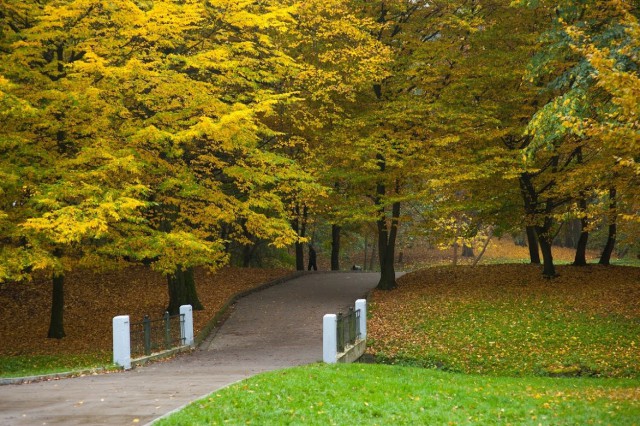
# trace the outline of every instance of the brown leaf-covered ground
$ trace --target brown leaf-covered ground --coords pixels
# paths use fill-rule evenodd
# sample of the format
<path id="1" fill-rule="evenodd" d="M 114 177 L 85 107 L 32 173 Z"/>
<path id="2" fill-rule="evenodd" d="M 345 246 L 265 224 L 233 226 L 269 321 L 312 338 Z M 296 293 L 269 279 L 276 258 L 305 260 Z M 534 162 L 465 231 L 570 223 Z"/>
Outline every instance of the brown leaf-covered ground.
<path id="1" fill-rule="evenodd" d="M 446 249 L 430 248 L 427 244 L 417 243 L 410 246 L 400 247 L 396 249 L 397 253 L 403 252 L 403 262 L 402 267 L 407 270 L 416 270 L 428 266 L 453 264 L 454 250 L 450 247 Z M 494 237 L 488 245 L 478 264 L 481 265 L 519 261 L 520 262 L 529 263 L 529 247 L 516 245 L 510 237 L 506 236 L 499 239 Z M 572 248 L 553 246 L 553 253 L 554 263 L 570 263 L 574 260 L 576 250 Z M 476 257 L 462 257 L 460 248 L 457 255 L 457 264 L 462 265 L 471 265 Z M 600 252 L 593 250 L 588 250 L 586 254 L 587 262 L 597 262 Z M 481 251 L 481 244 L 477 243 L 474 248 L 474 256 L 478 256 Z"/>
<path id="2" fill-rule="evenodd" d="M 117 271 L 102 272 L 78 271 L 67 274 L 65 281 L 65 309 L 64 318 L 66 337 L 59 340 L 46 338 L 49 321 L 52 285 L 50 280 L 38 279 L 24 283 L 0 283 L 0 356 L 21 355 L 74 354 L 110 351 L 112 347 L 112 317 L 119 315 L 130 315 L 131 321 L 140 321 L 146 313 L 152 318 L 161 317 L 168 303 L 166 277 L 140 266 Z M 233 295 L 291 273 L 284 269 L 225 268 L 215 273 L 202 270 L 196 270 L 196 284 L 199 297 L 205 309 L 194 313 L 194 332 L 198 333 Z"/>

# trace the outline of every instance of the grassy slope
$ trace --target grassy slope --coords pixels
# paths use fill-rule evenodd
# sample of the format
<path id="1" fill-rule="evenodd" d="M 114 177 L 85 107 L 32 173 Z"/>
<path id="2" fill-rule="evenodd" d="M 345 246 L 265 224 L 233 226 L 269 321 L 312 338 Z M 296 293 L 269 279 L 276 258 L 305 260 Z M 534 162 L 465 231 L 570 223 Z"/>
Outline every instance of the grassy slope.
<path id="1" fill-rule="evenodd" d="M 550 281 L 542 278 L 538 267 L 523 265 L 493 265 L 475 268 L 463 267 L 436 267 L 406 275 L 399 280 L 399 288 L 390 292 L 374 291 L 370 310 L 372 317 L 369 323 L 370 353 L 389 362 L 398 362 L 468 373 L 519 376 L 541 375 L 560 376 L 640 377 L 640 268 L 591 266 L 583 268 L 564 266 L 558 268 L 561 277 Z"/>
<path id="2" fill-rule="evenodd" d="M 521 379 L 457 374 L 417 368 L 394 366 L 353 364 L 337 366 L 315 365 L 263 374 L 220 391 L 192 404 L 185 409 L 157 423 L 163 425 L 254 424 L 267 425 L 303 424 L 307 425 L 344 424 L 414 425 L 419 424 L 537 424 L 550 425 L 604 424 L 628 425 L 637 424 L 640 414 L 640 389 L 636 380 L 607 379 L 602 380 L 534 378 Z"/>

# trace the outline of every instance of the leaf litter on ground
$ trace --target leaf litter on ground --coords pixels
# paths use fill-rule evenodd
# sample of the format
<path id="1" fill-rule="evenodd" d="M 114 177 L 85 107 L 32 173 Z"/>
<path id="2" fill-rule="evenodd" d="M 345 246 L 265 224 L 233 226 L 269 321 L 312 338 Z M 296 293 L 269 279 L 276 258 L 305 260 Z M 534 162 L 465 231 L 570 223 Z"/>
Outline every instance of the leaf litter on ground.
<path id="1" fill-rule="evenodd" d="M 368 352 L 384 362 L 412 364 L 458 372 L 516 376 L 535 375 L 569 377 L 583 376 L 596 377 L 640 377 L 640 268 L 592 265 L 586 267 L 558 266 L 559 277 L 549 280 L 542 278 L 538 266 L 509 264 L 477 267 L 434 267 L 408 274 L 398 280 L 399 287 L 392 291 L 376 291 L 372 293 L 371 318 L 368 326 L 370 341 Z"/>
<path id="2" fill-rule="evenodd" d="M 95 272 L 84 270 L 73 271 L 65 276 L 65 301 L 64 322 L 66 337 L 60 340 L 47 338 L 51 299 L 51 281 L 44 278 L 37 278 L 29 282 L 0 284 L 0 334 L 2 342 L 0 346 L 0 356 L 44 356 L 61 355 L 80 356 L 84 354 L 104 353 L 109 355 L 112 348 L 112 317 L 119 315 L 129 315 L 132 321 L 141 321 L 145 314 L 153 318 L 161 318 L 168 304 L 167 282 L 165 277 L 142 266 L 134 266 L 121 270 Z M 231 296 L 292 273 L 285 269 L 236 268 L 228 267 L 213 273 L 197 268 L 195 276 L 198 295 L 205 309 L 194 313 L 194 333 L 198 333 L 228 301 Z"/>

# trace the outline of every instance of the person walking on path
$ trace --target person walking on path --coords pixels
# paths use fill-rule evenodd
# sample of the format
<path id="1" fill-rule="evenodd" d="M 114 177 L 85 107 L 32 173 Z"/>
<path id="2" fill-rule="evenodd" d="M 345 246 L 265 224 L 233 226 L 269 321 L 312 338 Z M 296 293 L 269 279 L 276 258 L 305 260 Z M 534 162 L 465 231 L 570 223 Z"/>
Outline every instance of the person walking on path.
<path id="1" fill-rule="evenodd" d="M 313 268 L 314 271 L 317 271 L 317 255 L 315 250 L 313 246 L 309 244 L 309 257 L 308 268 L 309 272 Z"/>

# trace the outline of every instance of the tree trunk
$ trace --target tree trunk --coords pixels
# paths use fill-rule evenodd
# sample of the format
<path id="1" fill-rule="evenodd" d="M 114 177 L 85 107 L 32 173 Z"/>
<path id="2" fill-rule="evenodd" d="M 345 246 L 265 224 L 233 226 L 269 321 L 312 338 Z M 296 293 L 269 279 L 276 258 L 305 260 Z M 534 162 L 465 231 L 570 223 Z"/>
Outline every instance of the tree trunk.
<path id="1" fill-rule="evenodd" d="M 60 273 L 54 273 L 52 279 L 52 292 L 51 313 L 50 324 L 47 337 L 50 338 L 62 339 L 65 335 L 63 318 L 64 310 L 64 274 Z"/>
<path id="2" fill-rule="evenodd" d="M 519 176 L 519 183 L 521 190 L 521 194 L 523 198 L 525 214 L 529 217 L 535 215 L 535 209 L 537 202 L 537 194 L 533 186 L 531 174 L 524 173 Z M 531 264 L 540 264 L 539 242 L 535 225 L 526 225 L 527 240 Z"/>
<path id="3" fill-rule="evenodd" d="M 617 231 L 617 227 L 615 223 L 609 225 L 608 230 L 608 237 L 607 241 L 600 258 L 599 263 L 601 265 L 610 265 L 611 255 L 612 255 L 615 244 Z"/>
<path id="4" fill-rule="evenodd" d="M 168 282 L 169 304 L 167 310 L 171 315 L 175 315 L 179 313 L 179 309 L 181 305 L 191 305 L 194 310 L 202 310 L 203 308 L 196 291 L 193 268 L 188 268 L 184 270 L 180 268 L 172 275 L 168 276 Z"/>
<path id="5" fill-rule="evenodd" d="M 381 273 L 380 280 L 376 288 L 383 290 L 390 290 L 398 286 L 397 285 L 395 279 L 394 257 L 393 253 L 394 249 L 393 247 L 388 247 L 386 252 L 384 256 L 380 256 L 380 263 Z"/>
<path id="6" fill-rule="evenodd" d="M 377 182 L 375 203 L 379 207 L 377 223 L 378 241 L 378 253 L 380 269 L 380 279 L 376 288 L 383 290 L 390 290 L 396 287 L 394 263 L 395 257 L 395 245 L 400 214 L 400 203 L 395 201 L 392 205 L 391 222 L 387 223 L 387 218 L 384 206 L 384 198 L 386 194 L 386 185 L 382 182 Z M 378 152 L 376 156 L 377 165 L 381 174 L 384 174 L 386 169 L 386 159 L 382 153 Z M 378 101 L 383 100 L 382 87 L 380 84 L 374 84 L 373 89 Z M 396 181 L 396 193 L 398 190 L 398 181 Z"/>
<path id="7" fill-rule="evenodd" d="M 365 233 L 364 246 L 364 259 L 363 270 L 365 270 L 367 269 L 369 264 L 368 263 L 367 259 L 368 251 L 368 233 L 369 232 Z"/>
<path id="8" fill-rule="evenodd" d="M 585 227 L 582 220 L 573 219 L 568 222 L 564 233 L 564 237 L 563 246 L 570 248 L 578 248 L 579 240 Z M 583 202 L 580 199 L 579 203 L 582 209 Z M 585 201 L 583 211 L 587 210 L 586 209 L 586 203 Z"/>
<path id="9" fill-rule="evenodd" d="M 378 247 L 380 271 L 381 275 L 376 288 L 383 290 L 390 290 L 396 287 L 394 262 L 395 258 L 395 245 L 397 234 L 398 222 L 400 214 L 400 203 L 396 202 L 392 204 L 392 215 L 391 217 L 390 230 L 387 223 L 386 216 L 382 216 L 378 221 Z"/>
<path id="10" fill-rule="evenodd" d="M 453 266 L 457 266 L 458 259 L 458 255 L 459 245 L 457 241 L 456 240 L 453 244 L 453 257 L 452 264 Z"/>
<path id="11" fill-rule="evenodd" d="M 552 278 L 556 276 L 555 265 L 554 267 L 551 246 L 550 242 L 545 239 L 540 239 L 540 248 L 542 252 L 543 260 L 543 276 L 547 278 Z"/>
<path id="12" fill-rule="evenodd" d="M 296 270 L 301 271 L 305 270 L 304 269 L 304 246 L 301 242 L 296 242 L 295 244 L 296 266 Z"/>
<path id="13" fill-rule="evenodd" d="M 557 276 L 553 262 L 552 249 L 551 249 L 553 238 L 550 234 L 552 223 L 552 219 L 548 217 L 544 219 L 544 226 L 536 226 L 537 235 L 543 259 L 543 276 L 547 278 L 553 278 Z"/>
<path id="14" fill-rule="evenodd" d="M 529 252 L 531 264 L 539 264 L 541 263 L 539 246 L 535 228 L 534 226 L 526 226 L 527 241 Z"/>
<path id="15" fill-rule="evenodd" d="M 387 213 L 384 204 L 384 199 L 387 189 L 384 183 L 378 182 L 376 186 L 376 197 L 375 202 L 378 207 L 378 217 L 376 222 L 378 235 L 378 253 L 380 269 L 380 279 L 376 288 L 383 290 L 390 290 L 396 287 L 394 263 L 395 259 L 395 246 L 400 215 L 400 203 L 396 202 L 392 203 L 390 220 L 387 220 Z M 377 164 L 381 173 L 385 173 L 386 163 L 385 157 L 380 153 L 376 153 Z M 396 192 L 399 192 L 399 183 L 396 179 Z"/>
<path id="16" fill-rule="evenodd" d="M 582 231 L 577 245 L 575 258 L 573 264 L 575 266 L 586 266 L 587 264 L 586 255 L 586 251 L 588 240 L 589 233 L 586 231 Z"/>
<path id="17" fill-rule="evenodd" d="M 336 271 L 340 270 L 339 260 L 340 252 L 340 242 L 341 228 L 339 225 L 333 224 L 332 226 L 331 263 L 331 270 Z"/>
<path id="18" fill-rule="evenodd" d="M 247 268 L 251 266 L 251 261 L 252 261 L 256 246 L 255 244 L 245 244 L 242 249 L 243 251 L 243 267 Z"/>
<path id="19" fill-rule="evenodd" d="M 608 236 L 607 241 L 600 258 L 599 264 L 604 265 L 610 265 L 610 261 L 615 245 L 617 234 L 617 228 L 616 219 L 617 213 L 616 196 L 617 192 L 615 188 L 611 188 L 609 194 L 610 199 L 609 214 L 609 221 Z"/>
<path id="20" fill-rule="evenodd" d="M 484 244 L 483 245 L 481 250 L 479 254 L 474 260 L 472 267 L 475 267 L 479 262 L 485 253 L 488 246 L 493 236 L 493 229 L 491 226 L 488 231 L 487 238 Z"/>
<path id="21" fill-rule="evenodd" d="M 292 223 L 294 229 L 298 234 L 300 238 L 304 238 L 306 235 L 306 221 L 308 210 L 307 206 L 304 206 L 302 210 L 302 216 L 300 213 L 300 206 L 296 204 L 295 213 L 295 218 Z M 299 241 L 295 243 L 296 265 L 296 270 L 301 271 L 305 270 L 304 259 L 304 244 Z"/>
<path id="22" fill-rule="evenodd" d="M 475 257 L 472 247 L 466 244 L 463 244 L 462 255 L 462 257 Z"/>
<path id="23" fill-rule="evenodd" d="M 586 200 L 583 195 L 580 200 L 580 207 L 582 211 L 585 216 L 580 220 L 581 226 L 580 236 L 577 243 L 576 252 L 575 258 L 573 264 L 575 266 L 587 266 L 586 255 L 586 251 L 588 240 L 589 234 L 587 230 L 588 228 L 588 221 L 586 215 L 587 204 Z"/>
<path id="24" fill-rule="evenodd" d="M 251 266 L 255 261 L 255 257 L 258 247 L 259 238 L 255 237 L 246 227 L 247 221 L 248 220 L 244 219 L 239 222 L 242 228 L 244 238 L 246 239 L 246 243 L 241 245 L 242 253 L 242 266 L 246 268 Z"/>
<path id="25" fill-rule="evenodd" d="M 573 264 L 575 266 L 587 266 L 586 255 L 586 250 L 589 236 L 588 232 L 587 205 L 586 195 L 584 190 L 581 190 L 579 197 L 579 206 L 583 216 L 579 222 L 579 226 L 575 228 L 579 230 L 579 236 L 575 245 L 576 253 Z M 583 158 L 582 147 L 577 147 L 577 159 L 578 164 L 583 164 Z M 574 240 L 574 235 L 573 226 L 569 226 L 572 232 L 569 232 L 572 240 Z M 576 221 L 574 220 L 574 226 Z"/>
<path id="26" fill-rule="evenodd" d="M 377 248 L 377 245 L 374 240 L 372 244 L 371 254 L 369 259 L 368 270 L 373 271 L 375 270 L 375 266 L 377 251 L 376 246 Z"/>
<path id="27" fill-rule="evenodd" d="M 296 270 L 300 271 L 304 270 L 304 258 L 303 245 L 297 240 L 294 245 L 295 252 L 295 256 Z M 294 218 L 291 220 L 291 224 L 292 228 L 300 238 L 300 227 L 299 208 L 297 205 L 293 213 Z"/>
<path id="28" fill-rule="evenodd" d="M 554 267 L 551 247 L 554 237 L 551 233 L 553 222 L 551 215 L 554 204 L 553 200 L 549 198 L 543 203 L 539 203 L 538 194 L 533 185 L 532 176 L 528 173 L 522 173 L 519 179 L 520 184 L 525 206 L 525 211 L 530 221 L 531 218 L 542 214 L 544 218 L 543 225 L 527 226 L 527 234 L 529 241 L 529 246 L 530 256 L 533 264 L 536 257 L 539 263 L 539 257 L 537 253 L 537 246 L 539 246 L 543 259 L 543 276 L 547 278 L 552 278 L 557 275 Z M 535 231 L 534 235 L 530 235 L 530 227 L 532 227 Z M 540 210 L 540 204 L 544 204 L 544 209 Z M 557 163 L 557 158 L 554 158 L 553 164 Z M 552 182 L 546 186 L 554 186 Z M 537 244 L 533 243 L 537 240 Z"/>

